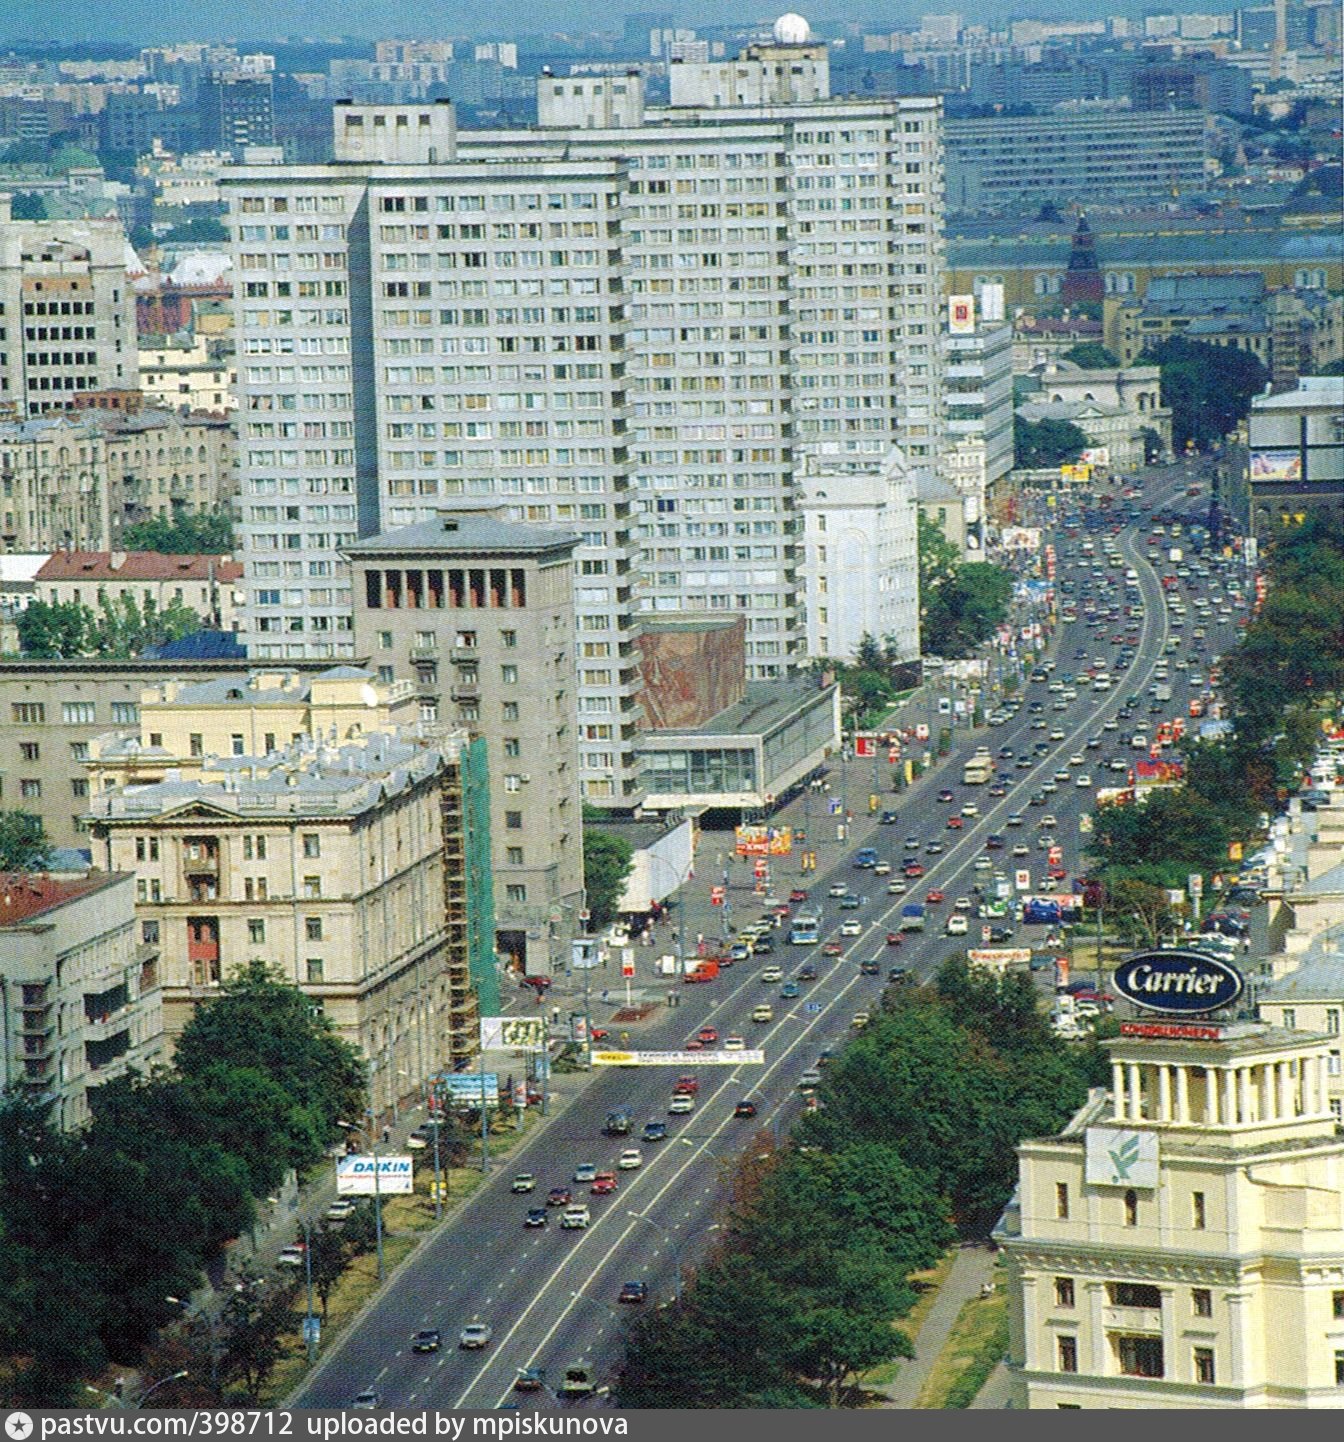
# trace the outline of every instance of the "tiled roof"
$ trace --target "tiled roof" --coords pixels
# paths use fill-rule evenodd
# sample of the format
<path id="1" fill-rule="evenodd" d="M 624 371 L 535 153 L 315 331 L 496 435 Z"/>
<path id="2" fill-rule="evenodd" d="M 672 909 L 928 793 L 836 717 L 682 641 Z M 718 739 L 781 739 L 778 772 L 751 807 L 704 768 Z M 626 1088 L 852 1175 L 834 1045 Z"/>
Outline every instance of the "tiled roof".
<path id="1" fill-rule="evenodd" d="M 79 878 L 57 880 L 46 874 L 28 873 L 0 873 L 0 927 L 28 920 L 100 889 L 116 878 L 115 874 L 95 873 Z"/>
<path id="2" fill-rule="evenodd" d="M 240 580 L 243 574 L 243 564 L 211 555 L 166 554 L 148 551 L 108 552 L 80 551 L 62 551 L 51 555 L 37 573 L 35 579 L 40 582 L 81 581 L 207 581 L 212 578 L 222 584 Z"/>

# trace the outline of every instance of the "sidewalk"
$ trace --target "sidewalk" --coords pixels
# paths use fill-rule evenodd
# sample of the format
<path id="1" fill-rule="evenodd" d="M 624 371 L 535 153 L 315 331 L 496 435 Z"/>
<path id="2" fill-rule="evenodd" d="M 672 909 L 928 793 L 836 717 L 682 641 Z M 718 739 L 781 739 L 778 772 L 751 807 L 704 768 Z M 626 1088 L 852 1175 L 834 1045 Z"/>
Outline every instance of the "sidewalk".
<path id="1" fill-rule="evenodd" d="M 961 1247 L 949 1272 L 914 1341 L 916 1358 L 904 1364 L 893 1382 L 877 1389 L 886 1395 L 883 1408 L 912 1409 L 947 1340 L 964 1303 L 979 1294 L 983 1285 L 991 1278 L 995 1255 L 985 1246 Z"/>

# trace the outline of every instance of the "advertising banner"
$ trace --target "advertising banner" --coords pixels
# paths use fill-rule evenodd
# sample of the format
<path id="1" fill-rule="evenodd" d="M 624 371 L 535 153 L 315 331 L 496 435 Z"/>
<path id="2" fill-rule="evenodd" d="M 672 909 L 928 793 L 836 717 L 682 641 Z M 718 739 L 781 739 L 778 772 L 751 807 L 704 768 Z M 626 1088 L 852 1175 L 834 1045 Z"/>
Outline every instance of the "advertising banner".
<path id="1" fill-rule="evenodd" d="M 479 1107 L 481 1103 L 482 1084 L 484 1084 L 486 1106 L 498 1105 L 498 1074 L 486 1072 L 483 1077 L 480 1073 L 444 1073 L 435 1078 L 435 1084 L 446 1105 Z"/>
<path id="2" fill-rule="evenodd" d="M 594 1051 L 592 1058 L 594 1065 L 626 1067 L 665 1066 L 690 1067 L 713 1066 L 759 1065 L 765 1063 L 764 1051 L 760 1049 L 746 1049 L 734 1052 L 712 1051 Z"/>
<path id="3" fill-rule="evenodd" d="M 948 332 L 953 335 L 975 334 L 975 300 L 973 295 L 950 295 L 948 299 Z"/>
<path id="4" fill-rule="evenodd" d="M 1266 450 L 1251 452 L 1249 460 L 1251 481 L 1301 481 L 1303 477 L 1302 459 L 1299 450 Z"/>
<path id="5" fill-rule="evenodd" d="M 792 854 L 792 827 L 738 826 L 735 830 L 735 850 L 739 856 L 787 856 Z"/>
<path id="6" fill-rule="evenodd" d="M 1085 1181 L 1087 1185 L 1153 1189 L 1157 1188 L 1159 1171 L 1159 1140 L 1156 1131 L 1101 1127 L 1091 1127 L 1086 1130 Z"/>
<path id="7" fill-rule="evenodd" d="M 530 1051 L 540 1050 L 546 1043 L 546 1025 L 543 1016 L 529 1015 L 520 1017 L 498 1016 L 489 1016 L 480 1018 L 480 1042 L 482 1049 L 520 1049 Z"/>
<path id="8" fill-rule="evenodd" d="M 337 1159 L 337 1193 L 341 1196 L 370 1196 L 377 1192 L 384 1195 L 410 1194 L 413 1190 L 413 1159 L 410 1155 L 375 1156 L 369 1154 L 353 1154 Z"/>
<path id="9" fill-rule="evenodd" d="M 973 967 L 978 967 L 1003 973 L 1012 968 L 1030 968 L 1031 948 L 1003 948 L 983 947 L 968 950 L 967 955 L 968 963 Z"/>

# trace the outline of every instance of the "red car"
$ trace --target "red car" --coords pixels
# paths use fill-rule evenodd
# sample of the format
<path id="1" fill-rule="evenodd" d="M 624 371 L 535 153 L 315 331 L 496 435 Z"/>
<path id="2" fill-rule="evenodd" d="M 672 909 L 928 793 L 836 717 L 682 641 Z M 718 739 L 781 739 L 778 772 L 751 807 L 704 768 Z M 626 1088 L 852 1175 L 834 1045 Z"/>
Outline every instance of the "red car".
<path id="1" fill-rule="evenodd" d="M 717 1042 L 719 1038 L 719 1034 L 716 1028 L 712 1026 L 706 1026 L 701 1028 L 697 1034 L 699 1041 L 707 1046 Z"/>
<path id="2" fill-rule="evenodd" d="M 912 861 L 905 864 L 902 869 L 905 877 L 911 879 L 920 877 L 924 875 L 925 869 L 921 863 Z"/>
<path id="3" fill-rule="evenodd" d="M 823 954 L 829 956 L 838 956 L 842 954 L 843 948 L 840 942 L 836 941 L 828 941 L 822 946 Z"/>
<path id="4" fill-rule="evenodd" d="M 942 903 L 945 900 L 943 891 L 935 888 L 926 892 L 925 901 L 925 905 L 934 905 Z"/>
<path id="5" fill-rule="evenodd" d="M 962 829 L 964 824 L 962 817 L 954 815 L 948 818 L 946 823 L 947 829 L 958 830 Z"/>
<path id="6" fill-rule="evenodd" d="M 902 934 L 898 931 L 888 931 L 886 935 L 886 942 L 887 946 L 900 946 L 902 943 Z"/>
<path id="7" fill-rule="evenodd" d="M 704 1043 L 697 1038 L 690 1038 L 684 1045 L 684 1050 L 696 1052 L 704 1049 Z"/>
<path id="8" fill-rule="evenodd" d="M 604 1171 L 596 1174 L 591 1185 L 591 1194 L 597 1196 L 614 1194 L 617 1190 L 618 1184 L 615 1173 L 610 1171 Z"/>
<path id="9" fill-rule="evenodd" d="M 591 1038 L 595 1041 L 605 1040 L 610 1036 L 610 1032 L 608 1028 L 597 1026 L 593 1026 L 590 1030 Z"/>
<path id="10" fill-rule="evenodd" d="M 793 888 L 790 892 L 789 897 L 789 901 L 794 904 L 807 902 L 808 897 L 808 893 L 806 889 L 798 888 Z"/>
<path id="11" fill-rule="evenodd" d="M 552 986 L 554 980 L 548 975 L 531 975 L 520 978 L 520 985 L 533 988 L 538 992 L 543 992 Z"/>
<path id="12" fill-rule="evenodd" d="M 678 1078 L 674 1088 L 674 1094 L 697 1095 L 699 1088 L 699 1083 L 697 1078 L 693 1076 L 683 1076 Z"/>

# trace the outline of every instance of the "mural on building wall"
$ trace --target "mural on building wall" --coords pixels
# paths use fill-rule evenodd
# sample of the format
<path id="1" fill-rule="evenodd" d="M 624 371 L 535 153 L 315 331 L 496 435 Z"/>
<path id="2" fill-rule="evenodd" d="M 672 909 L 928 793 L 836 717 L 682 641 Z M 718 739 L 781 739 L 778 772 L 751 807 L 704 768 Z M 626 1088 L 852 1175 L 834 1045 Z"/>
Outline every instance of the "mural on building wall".
<path id="1" fill-rule="evenodd" d="M 720 623 L 688 622 L 685 628 L 662 625 L 651 626 L 641 637 L 641 671 L 645 687 L 642 700 L 649 726 L 653 729 L 693 729 L 704 725 L 715 715 L 741 700 L 745 693 L 745 619 L 739 617 Z"/>

